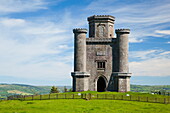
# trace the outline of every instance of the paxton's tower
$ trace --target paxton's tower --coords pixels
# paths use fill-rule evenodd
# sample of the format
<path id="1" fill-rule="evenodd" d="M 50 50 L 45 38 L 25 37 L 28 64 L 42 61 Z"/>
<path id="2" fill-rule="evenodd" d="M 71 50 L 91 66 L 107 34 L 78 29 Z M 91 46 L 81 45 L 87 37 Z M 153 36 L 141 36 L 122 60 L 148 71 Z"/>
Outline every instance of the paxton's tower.
<path id="1" fill-rule="evenodd" d="M 128 44 L 129 46 L 128 37 L 130 30 L 128 29 L 116 29 L 115 32 L 114 31 L 114 25 L 115 17 L 108 15 L 96 15 L 88 17 L 89 27 L 89 38 L 86 37 L 87 31 L 87 29 L 81 28 L 73 29 L 74 37 L 74 72 L 71 73 L 73 80 L 73 91 L 85 91 L 89 90 L 94 91 L 110 91 L 125 92 L 130 91 L 130 78 L 131 73 L 129 73 L 128 56 Z M 115 33 L 116 33 L 116 37 L 114 37 L 114 33 Z"/>

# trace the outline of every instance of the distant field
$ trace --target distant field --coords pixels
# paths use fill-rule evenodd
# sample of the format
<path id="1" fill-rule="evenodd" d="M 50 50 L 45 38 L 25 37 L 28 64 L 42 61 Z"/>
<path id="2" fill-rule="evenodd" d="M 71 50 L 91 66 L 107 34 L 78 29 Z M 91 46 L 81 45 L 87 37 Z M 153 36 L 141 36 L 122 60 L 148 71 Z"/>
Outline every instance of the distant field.
<path id="1" fill-rule="evenodd" d="M 56 100 L 45 100 L 25 101 L 20 101 L 16 100 L 8 101 L 1 101 L 0 104 L 0 113 L 169 113 L 170 109 L 170 104 L 166 105 L 167 104 L 150 103 L 142 102 L 129 101 L 115 100 L 90 100 L 90 101 L 79 99 L 74 99 L 76 100 L 70 99 L 60 99 Z"/>

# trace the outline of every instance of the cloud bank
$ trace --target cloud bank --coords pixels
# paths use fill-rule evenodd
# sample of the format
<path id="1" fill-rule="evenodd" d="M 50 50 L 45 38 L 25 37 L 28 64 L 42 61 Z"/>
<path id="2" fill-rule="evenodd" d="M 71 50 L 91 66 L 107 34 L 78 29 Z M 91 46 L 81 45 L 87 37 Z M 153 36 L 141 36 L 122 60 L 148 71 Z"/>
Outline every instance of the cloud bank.
<path id="1" fill-rule="evenodd" d="M 158 50 L 150 50 L 146 51 L 134 51 L 130 52 L 130 56 L 132 59 L 136 59 L 136 61 L 134 61 L 130 62 L 130 72 L 132 72 L 134 76 L 170 76 L 170 72 L 169 67 L 170 69 L 170 51 Z"/>

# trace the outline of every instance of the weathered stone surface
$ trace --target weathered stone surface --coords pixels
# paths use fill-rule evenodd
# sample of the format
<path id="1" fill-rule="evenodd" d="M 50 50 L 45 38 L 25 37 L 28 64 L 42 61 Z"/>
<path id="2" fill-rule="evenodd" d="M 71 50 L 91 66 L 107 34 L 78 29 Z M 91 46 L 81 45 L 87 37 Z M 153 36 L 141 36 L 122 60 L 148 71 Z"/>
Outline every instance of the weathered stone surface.
<path id="1" fill-rule="evenodd" d="M 86 36 L 87 30 L 85 29 L 73 29 L 73 33 L 75 34 L 74 43 L 74 71 L 77 72 L 75 71 L 82 72 L 86 72 L 86 51 L 85 53 L 86 49 Z"/>
<path id="2" fill-rule="evenodd" d="M 130 32 L 130 30 L 128 29 L 117 29 L 116 32 L 117 36 L 117 40 L 118 54 L 117 53 L 118 58 L 118 62 L 119 68 L 118 72 L 124 72 L 128 73 L 129 69 L 127 68 L 129 67 L 128 64 L 128 50 L 129 46 L 128 43 L 129 45 L 128 40 L 128 35 Z"/>
<path id="3" fill-rule="evenodd" d="M 86 38 L 87 29 L 74 29 L 73 31 L 75 38 L 74 47 L 74 72 L 72 72 L 73 82 L 73 91 L 88 91 L 86 90 L 96 91 L 100 89 L 100 91 L 112 91 L 125 92 L 130 91 L 130 76 L 128 62 L 128 35 L 131 31 L 128 29 L 118 29 L 116 30 L 117 38 L 113 37 L 114 35 L 114 23 L 115 19 L 113 16 L 107 15 L 95 15 L 88 18 L 89 24 L 89 38 Z M 103 89 L 99 88 L 104 85 Z"/>
<path id="4" fill-rule="evenodd" d="M 85 91 L 89 90 L 89 78 L 87 78 L 91 75 L 89 73 L 83 72 L 72 72 L 71 74 L 73 78 L 73 91 L 79 91 L 77 92 L 84 91 Z"/>
<path id="5" fill-rule="evenodd" d="M 115 17 L 108 15 L 94 15 L 89 17 L 88 16 L 89 26 L 89 37 L 97 37 L 101 38 L 105 37 L 110 38 L 114 37 L 114 32 L 113 28 L 114 30 L 114 25 Z"/>

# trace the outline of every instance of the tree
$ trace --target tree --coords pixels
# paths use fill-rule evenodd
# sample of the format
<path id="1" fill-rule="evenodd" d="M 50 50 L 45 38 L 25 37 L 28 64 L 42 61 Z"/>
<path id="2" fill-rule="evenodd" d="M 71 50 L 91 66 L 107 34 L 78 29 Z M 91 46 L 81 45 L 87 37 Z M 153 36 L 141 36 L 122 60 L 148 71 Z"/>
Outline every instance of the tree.
<path id="1" fill-rule="evenodd" d="M 64 87 L 64 92 L 67 92 L 68 90 L 65 85 Z"/>
<path id="2" fill-rule="evenodd" d="M 50 93 L 59 93 L 58 88 L 54 86 L 52 86 Z"/>
<path id="3" fill-rule="evenodd" d="M 70 87 L 69 92 L 72 92 L 72 88 L 71 89 Z"/>

